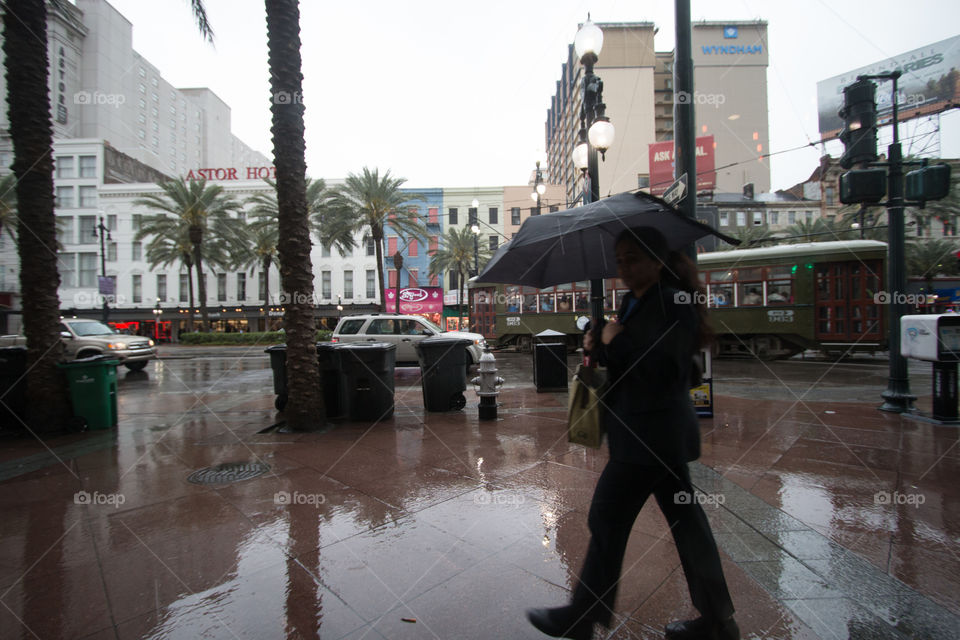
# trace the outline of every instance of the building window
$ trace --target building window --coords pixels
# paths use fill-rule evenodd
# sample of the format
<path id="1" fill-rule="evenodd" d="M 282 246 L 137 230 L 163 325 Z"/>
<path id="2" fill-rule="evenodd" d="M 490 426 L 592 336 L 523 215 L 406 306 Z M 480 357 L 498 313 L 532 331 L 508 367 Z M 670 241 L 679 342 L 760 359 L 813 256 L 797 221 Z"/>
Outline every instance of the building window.
<path id="1" fill-rule="evenodd" d="M 79 160 L 80 176 L 82 178 L 89 178 L 97 176 L 97 160 L 96 156 L 80 156 Z"/>
<path id="2" fill-rule="evenodd" d="M 263 300 L 265 304 L 269 304 L 269 300 L 267 300 L 267 282 L 266 273 L 261 271 L 258 276 L 258 299 Z"/>
<path id="3" fill-rule="evenodd" d="M 550 213 L 554 213 L 559 211 L 559 205 L 550 205 L 549 210 Z"/>
<path id="4" fill-rule="evenodd" d="M 113 214 L 107 215 L 107 227 L 109 231 L 117 231 L 117 215 Z"/>
<path id="5" fill-rule="evenodd" d="M 61 253 L 57 262 L 58 268 L 60 274 L 62 287 L 72 288 L 77 286 L 76 254 L 72 253 Z"/>
<path id="6" fill-rule="evenodd" d="M 490 235 L 488 240 L 489 244 L 489 250 L 492 252 L 496 251 L 498 247 L 498 236 L 494 235 Z"/>
<path id="7" fill-rule="evenodd" d="M 63 209 L 66 208 L 74 208 L 74 188 L 71 186 L 57 186 L 55 192 L 55 207 Z"/>
<path id="8" fill-rule="evenodd" d="M 454 271 L 450 271 L 448 279 L 449 283 L 449 290 L 454 291 L 459 288 L 458 274 Z"/>
<path id="9" fill-rule="evenodd" d="M 219 273 L 216 277 L 217 277 L 217 300 L 220 302 L 226 301 L 227 295 L 226 296 L 227 288 L 227 274 L 223 273 Z"/>
<path id="10" fill-rule="evenodd" d="M 92 287 L 96 286 L 97 257 L 97 253 L 81 253 L 79 256 L 79 277 L 78 286 L 83 287 Z"/>
<path id="11" fill-rule="evenodd" d="M 321 271 L 321 297 L 327 299 L 331 298 L 331 271 Z"/>
<path id="12" fill-rule="evenodd" d="M 97 187 L 93 186 L 79 186 L 79 208 L 96 208 L 97 204 Z"/>
<path id="13" fill-rule="evenodd" d="M 113 262 L 117 261 L 117 251 L 118 251 L 116 242 L 110 242 L 106 244 L 107 252 L 106 260 Z"/>
<path id="14" fill-rule="evenodd" d="M 458 209 L 452 207 L 448 209 L 448 224 L 453 225 L 458 224 Z"/>
<path id="15" fill-rule="evenodd" d="M 468 210 L 468 225 L 471 226 L 477 224 L 478 216 L 478 209 L 471 206 Z"/>
<path id="16" fill-rule="evenodd" d="M 439 207 L 428 207 L 428 224 L 439 224 L 438 216 L 439 217 Z"/>
<path id="17" fill-rule="evenodd" d="M 719 222 L 720 226 L 729 226 L 729 213 L 725 211 L 721 211 L 719 215 Z"/>
<path id="18" fill-rule="evenodd" d="M 389 237 L 387 243 L 388 248 L 387 255 L 391 257 L 397 252 L 398 242 L 398 237 Z"/>
<path id="19" fill-rule="evenodd" d="M 343 288 L 343 298 L 348 300 L 353 298 L 353 270 L 344 271 Z"/>
<path id="20" fill-rule="evenodd" d="M 74 178 L 75 176 L 74 156 L 58 156 L 56 159 L 56 178 Z"/>
<path id="21" fill-rule="evenodd" d="M 736 214 L 737 226 L 741 227 L 746 226 L 746 212 L 738 211 Z"/>
<path id="22" fill-rule="evenodd" d="M 789 211 L 787 215 L 788 219 L 788 221 L 787 219 L 788 224 L 792 225 L 796 223 L 796 212 L 794 211 Z"/>
<path id="23" fill-rule="evenodd" d="M 428 255 L 431 256 L 435 255 L 438 249 L 439 240 L 437 236 L 431 236 L 429 239 L 429 244 Z"/>
<path id="24" fill-rule="evenodd" d="M 371 237 L 367 237 L 365 240 L 366 252 L 366 256 L 370 257 L 371 256 L 375 256 L 376 248 L 374 239 Z"/>
<path id="25" fill-rule="evenodd" d="M 753 224 L 756 226 L 761 226 L 763 223 L 763 212 L 753 212 Z"/>
<path id="26" fill-rule="evenodd" d="M 825 191 L 826 193 L 826 202 L 827 206 L 833 206 L 835 203 L 835 188 L 832 186 L 827 186 Z"/>
<path id="27" fill-rule="evenodd" d="M 167 278 L 166 274 L 156 274 L 156 285 L 158 302 L 165 302 L 167 298 Z"/>
<path id="28" fill-rule="evenodd" d="M 327 258 L 331 257 L 331 250 L 329 245 L 323 245 L 322 248 L 321 253 L 321 257 Z"/>
<path id="29" fill-rule="evenodd" d="M 182 273 L 179 276 L 179 294 L 178 296 L 179 302 L 188 302 L 188 295 L 190 284 L 190 282 L 188 278 L 188 274 Z"/>
<path id="30" fill-rule="evenodd" d="M 768 214 L 768 220 L 771 225 L 775 225 L 779 224 L 779 212 L 775 211 L 769 211 Z"/>
<path id="31" fill-rule="evenodd" d="M 138 261 L 142 260 L 142 242 L 133 242 L 131 246 L 132 250 L 131 255 L 131 259 L 134 261 Z"/>
<path id="32" fill-rule="evenodd" d="M 407 269 L 408 275 L 408 282 L 407 286 L 411 288 L 419 286 L 418 279 L 418 269 Z"/>
<path id="33" fill-rule="evenodd" d="M 237 300 L 241 302 L 246 300 L 246 272 L 238 272 L 237 275 L 237 286 L 236 290 Z"/>
<path id="34" fill-rule="evenodd" d="M 430 277 L 429 282 L 429 286 L 433 287 L 437 287 L 439 286 L 439 282 L 437 274 L 431 274 Z"/>
<path id="35" fill-rule="evenodd" d="M 809 223 L 813 221 L 813 212 L 811 211 L 807 211 L 805 212 L 805 216 L 806 222 L 808 222 Z"/>
<path id="36" fill-rule="evenodd" d="M 395 270 L 388 270 L 388 288 L 396 288 L 398 285 L 398 272 Z"/>
<path id="37" fill-rule="evenodd" d="M 79 216 L 79 237 L 77 240 L 78 244 L 91 244 L 95 243 L 97 237 L 96 228 L 96 216 Z"/>
<path id="38" fill-rule="evenodd" d="M 490 207 L 488 211 L 489 223 L 492 224 L 497 224 L 499 215 L 498 208 L 496 207 Z"/>
<path id="39" fill-rule="evenodd" d="M 529 211 L 531 216 L 541 215 L 540 214 L 540 209 L 537 207 L 530 207 Z"/>
<path id="40" fill-rule="evenodd" d="M 370 299 L 374 299 L 376 296 L 376 278 L 374 270 L 366 270 L 366 298 Z"/>
<path id="41" fill-rule="evenodd" d="M 62 244 L 70 244 L 74 243 L 74 216 L 57 216 L 57 235 L 58 241 Z"/>
<path id="42" fill-rule="evenodd" d="M 143 301 L 143 276 L 138 273 L 133 275 L 133 301 L 135 304 Z"/>
<path id="43" fill-rule="evenodd" d="M 408 257 L 418 257 L 418 241 L 414 238 L 409 241 L 408 248 Z"/>
<path id="44" fill-rule="evenodd" d="M 133 214 L 131 219 L 132 221 L 132 231 L 136 232 L 141 230 L 142 226 L 143 214 Z"/>
<path id="45" fill-rule="evenodd" d="M 511 225 L 521 225 L 521 211 L 520 207 L 511 207 Z"/>

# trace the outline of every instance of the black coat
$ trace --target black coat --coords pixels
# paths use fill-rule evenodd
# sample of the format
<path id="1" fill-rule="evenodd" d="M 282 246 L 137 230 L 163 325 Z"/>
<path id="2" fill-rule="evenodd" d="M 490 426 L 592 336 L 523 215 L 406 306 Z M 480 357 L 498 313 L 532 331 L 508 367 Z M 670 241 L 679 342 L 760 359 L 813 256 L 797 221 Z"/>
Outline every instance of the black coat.
<path id="1" fill-rule="evenodd" d="M 693 356 L 697 349 L 698 316 L 687 295 L 658 282 L 637 300 L 635 308 L 627 314 L 628 305 L 634 297 L 631 292 L 626 295 L 617 315 L 625 329 L 603 348 L 601 360 L 608 368 L 609 385 L 605 401 L 609 408 L 605 421 L 611 459 L 638 464 L 674 466 L 697 459 L 700 454 L 699 424 L 689 392 Z"/>

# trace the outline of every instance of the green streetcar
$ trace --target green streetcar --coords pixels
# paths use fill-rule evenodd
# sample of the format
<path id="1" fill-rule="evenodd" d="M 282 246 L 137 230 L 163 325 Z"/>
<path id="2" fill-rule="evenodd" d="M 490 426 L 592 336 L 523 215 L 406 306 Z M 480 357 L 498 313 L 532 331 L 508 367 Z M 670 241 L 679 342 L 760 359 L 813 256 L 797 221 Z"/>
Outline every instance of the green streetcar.
<path id="1" fill-rule="evenodd" d="M 810 243 L 706 253 L 697 256 L 700 275 L 717 338 L 714 350 L 718 357 L 786 358 L 811 348 L 834 356 L 850 352 L 872 352 L 886 350 L 886 305 L 891 294 L 884 291 L 887 244 L 869 239 Z M 501 347 L 514 345 L 527 350 L 536 334 L 548 329 L 563 333 L 570 346 L 578 345 L 581 333 L 576 326 L 577 317 L 589 315 L 589 283 L 584 281 L 543 289 L 514 285 L 470 283 L 470 328 Z M 625 291 L 617 279 L 605 280 L 605 311 L 614 316 Z"/>

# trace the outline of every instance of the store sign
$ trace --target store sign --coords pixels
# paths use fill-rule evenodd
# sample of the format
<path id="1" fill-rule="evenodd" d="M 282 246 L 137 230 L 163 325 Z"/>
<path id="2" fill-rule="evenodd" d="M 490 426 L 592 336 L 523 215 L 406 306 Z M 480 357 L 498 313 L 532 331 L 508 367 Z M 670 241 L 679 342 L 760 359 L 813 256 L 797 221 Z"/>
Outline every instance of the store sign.
<path id="1" fill-rule="evenodd" d="M 654 195 L 661 195 L 675 182 L 674 141 L 663 141 L 649 144 L 650 192 Z M 697 170 L 696 191 L 712 191 L 715 187 L 716 183 L 714 137 L 711 135 L 696 137 L 696 162 Z"/>
<path id="2" fill-rule="evenodd" d="M 189 171 L 186 177 L 189 180 L 197 180 L 201 179 L 221 181 L 246 180 L 269 179 L 276 179 L 276 173 L 275 167 L 244 167 L 239 169 L 230 167 L 232 168 L 208 168 L 194 169 Z"/>
<path id="3" fill-rule="evenodd" d="M 443 290 L 439 287 L 409 287 L 400 290 L 400 308 L 399 313 L 409 314 L 443 313 Z M 385 291 L 386 305 L 386 312 L 396 312 L 396 288 L 390 288 Z"/>

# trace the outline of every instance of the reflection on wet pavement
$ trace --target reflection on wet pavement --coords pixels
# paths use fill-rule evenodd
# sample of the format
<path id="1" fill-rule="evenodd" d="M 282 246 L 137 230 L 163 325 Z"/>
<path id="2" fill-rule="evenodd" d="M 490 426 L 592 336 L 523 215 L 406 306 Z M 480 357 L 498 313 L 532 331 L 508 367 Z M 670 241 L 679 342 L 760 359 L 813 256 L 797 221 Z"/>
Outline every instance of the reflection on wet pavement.
<path id="1" fill-rule="evenodd" d="M 14 638 L 539 638 L 522 616 L 526 607 L 561 604 L 567 599 L 586 550 L 586 510 L 607 454 L 565 442 L 565 394 L 534 391 L 528 354 L 498 354 L 504 385 L 498 421 L 480 423 L 471 389 L 465 411 L 425 414 L 417 369 L 397 370 L 394 416 L 374 424 L 341 422 L 322 434 L 258 433 L 275 422 L 270 366 L 261 351 L 222 353 L 160 360 L 140 374 L 120 374 L 120 427 L 114 432 L 67 435 L 46 443 L 6 438 L 0 454 L 0 636 Z M 702 421 L 704 456 L 690 468 L 718 540 L 744 638 L 960 638 L 960 534 L 957 430 L 874 411 L 886 374 L 875 362 L 857 362 L 844 370 L 822 362 L 781 363 L 718 362 L 716 418 Z M 694 614 L 671 537 L 654 503 L 639 515 L 628 549 L 612 638 L 660 638 L 665 622 Z M 244 482 L 202 486 L 186 482 L 199 469 L 245 460 L 266 463 L 270 472 Z"/>

